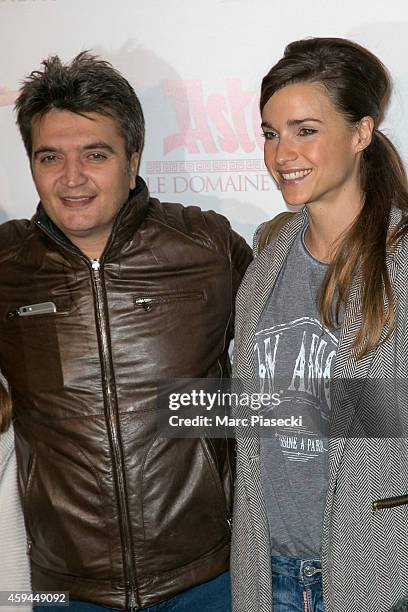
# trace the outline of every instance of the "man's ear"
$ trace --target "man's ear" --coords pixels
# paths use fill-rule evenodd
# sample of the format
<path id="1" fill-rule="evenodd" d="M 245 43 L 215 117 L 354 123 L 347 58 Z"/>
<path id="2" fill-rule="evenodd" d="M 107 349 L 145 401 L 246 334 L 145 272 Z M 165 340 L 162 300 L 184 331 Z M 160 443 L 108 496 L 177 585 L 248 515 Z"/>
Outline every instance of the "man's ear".
<path id="1" fill-rule="evenodd" d="M 140 156 L 138 152 L 134 152 L 131 156 L 129 163 L 130 186 L 131 190 L 135 188 L 136 182 L 136 178 L 138 174 L 139 163 L 140 161 Z"/>
<path id="2" fill-rule="evenodd" d="M 357 123 L 356 128 L 356 152 L 361 152 L 371 144 L 374 127 L 374 119 L 370 116 L 365 116 Z"/>

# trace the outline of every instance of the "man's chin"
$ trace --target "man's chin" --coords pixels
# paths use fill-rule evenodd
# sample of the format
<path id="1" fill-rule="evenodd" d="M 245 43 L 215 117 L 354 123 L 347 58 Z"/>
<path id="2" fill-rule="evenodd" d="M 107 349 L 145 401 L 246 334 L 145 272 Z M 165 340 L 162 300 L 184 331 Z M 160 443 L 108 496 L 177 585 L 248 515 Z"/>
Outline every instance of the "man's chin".
<path id="1" fill-rule="evenodd" d="M 93 227 L 84 226 L 76 227 L 69 227 L 65 226 L 64 228 L 61 228 L 63 232 L 67 234 L 68 235 L 73 236 L 84 237 L 93 235 L 97 235 L 100 233 Z"/>

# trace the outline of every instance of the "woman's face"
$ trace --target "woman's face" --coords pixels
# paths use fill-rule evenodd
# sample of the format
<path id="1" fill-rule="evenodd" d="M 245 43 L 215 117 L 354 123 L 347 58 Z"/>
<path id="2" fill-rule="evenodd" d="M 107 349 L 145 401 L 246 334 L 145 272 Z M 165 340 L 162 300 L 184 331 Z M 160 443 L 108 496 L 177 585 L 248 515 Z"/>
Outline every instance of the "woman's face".
<path id="1" fill-rule="evenodd" d="M 297 83 L 286 86 L 272 95 L 262 111 L 262 127 L 265 138 L 264 155 L 265 163 L 281 191 L 287 204 L 294 205 L 341 202 L 342 198 L 347 198 L 359 188 L 359 153 L 362 149 L 358 131 L 355 126 L 351 126 L 337 110 L 322 86 L 310 83 Z"/>

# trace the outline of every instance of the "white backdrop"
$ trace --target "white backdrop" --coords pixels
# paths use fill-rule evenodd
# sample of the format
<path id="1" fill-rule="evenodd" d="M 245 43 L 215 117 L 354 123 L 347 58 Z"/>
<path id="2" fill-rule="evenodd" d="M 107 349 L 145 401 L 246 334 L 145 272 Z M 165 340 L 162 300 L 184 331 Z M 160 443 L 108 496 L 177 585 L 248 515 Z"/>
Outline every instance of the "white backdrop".
<path id="1" fill-rule="evenodd" d="M 257 105 L 261 78 L 282 54 L 284 46 L 290 41 L 308 36 L 341 36 L 360 42 L 378 55 L 391 71 L 394 81 L 394 96 L 383 126 L 408 162 L 408 3 L 404 0 L 361 0 L 290 2 L 271 0 L 0 0 L 0 219 L 31 216 L 37 203 L 26 157 L 15 123 L 12 107 L 20 81 L 48 55 L 58 54 L 66 61 L 82 50 L 91 49 L 117 66 L 130 81 L 141 99 L 147 123 L 146 144 L 139 173 L 148 181 L 152 193 L 164 200 L 197 204 L 223 213 L 249 241 L 259 223 L 285 207 L 264 167 Z"/>

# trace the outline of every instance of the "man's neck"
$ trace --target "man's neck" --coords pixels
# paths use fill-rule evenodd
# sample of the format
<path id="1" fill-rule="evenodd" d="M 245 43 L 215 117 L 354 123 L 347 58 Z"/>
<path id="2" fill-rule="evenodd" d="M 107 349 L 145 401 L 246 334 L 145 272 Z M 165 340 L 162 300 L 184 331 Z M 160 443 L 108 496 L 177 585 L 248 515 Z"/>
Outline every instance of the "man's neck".
<path id="1" fill-rule="evenodd" d="M 102 255 L 110 235 L 110 231 L 101 236 L 93 237 L 83 237 L 73 236 L 68 234 L 67 236 L 76 247 L 91 260 L 99 259 Z"/>

